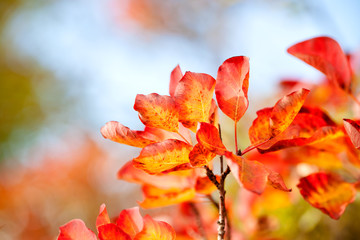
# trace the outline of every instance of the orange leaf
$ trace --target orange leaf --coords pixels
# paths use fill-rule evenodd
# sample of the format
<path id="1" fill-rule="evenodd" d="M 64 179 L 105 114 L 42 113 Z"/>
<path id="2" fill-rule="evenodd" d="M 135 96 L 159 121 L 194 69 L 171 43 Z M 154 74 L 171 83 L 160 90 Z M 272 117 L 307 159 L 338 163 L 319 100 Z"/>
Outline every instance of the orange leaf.
<path id="1" fill-rule="evenodd" d="M 175 101 L 179 111 L 179 117 L 184 126 L 189 128 L 195 132 L 198 122 L 208 122 L 210 113 L 212 99 L 215 86 L 215 79 L 209 75 L 205 74 L 199 73 L 186 72 L 184 76 L 180 81 L 177 87 L 174 95 Z"/>
<path id="2" fill-rule="evenodd" d="M 122 210 L 116 222 L 116 225 L 133 239 L 137 233 L 138 234 L 143 228 L 143 219 L 141 215 L 140 216 L 139 208 L 137 207 L 136 207 L 128 209 Z"/>
<path id="3" fill-rule="evenodd" d="M 173 188 L 185 188 L 193 186 L 193 181 L 191 177 L 178 176 L 174 175 L 151 175 L 147 173 L 142 170 L 133 167 L 133 162 L 129 161 L 119 170 L 118 174 L 118 178 L 126 181 L 141 184 L 148 184 L 157 187 L 166 188 L 164 189 Z"/>
<path id="4" fill-rule="evenodd" d="M 173 139 L 169 139 L 159 143 L 154 143 L 147 146 L 143 148 L 138 157 L 133 159 L 133 166 L 139 169 L 141 169 L 150 174 L 157 174 L 181 165 L 185 163 L 189 163 L 189 154 L 192 149 L 192 146 L 182 141 Z"/>
<path id="5" fill-rule="evenodd" d="M 177 132 L 179 123 L 179 114 L 176 107 L 174 100 L 169 96 L 161 95 L 154 93 L 147 95 L 138 94 L 135 100 L 134 109 L 139 112 L 139 118 L 146 126 L 154 128 L 159 128 L 173 132 Z"/>
<path id="6" fill-rule="evenodd" d="M 158 142 L 160 142 L 169 139 L 176 139 L 184 141 L 184 140 L 187 142 L 191 144 L 191 137 L 189 129 L 185 128 L 182 123 L 179 123 L 179 128 L 178 133 L 170 132 L 159 128 L 155 128 L 145 127 L 144 132 L 154 135 L 154 140 L 156 137 L 157 141 Z"/>
<path id="7" fill-rule="evenodd" d="M 96 227 L 99 232 L 99 227 L 103 225 L 111 223 L 110 222 L 110 221 L 105 204 L 101 204 L 99 214 L 96 220 Z"/>
<path id="8" fill-rule="evenodd" d="M 273 108 L 265 108 L 256 112 L 257 116 L 257 118 L 253 121 L 252 125 L 249 129 L 249 138 L 251 142 L 254 146 L 265 142 L 270 139 L 271 135 L 270 128 L 270 124 L 269 120 L 271 115 L 272 109 Z"/>
<path id="9" fill-rule="evenodd" d="M 334 39 L 327 37 L 317 37 L 296 44 L 289 48 L 287 52 L 291 54 L 324 73 L 330 82 L 335 85 L 346 91 L 350 91 L 350 86 L 352 77 L 351 68 L 346 56 L 342 50 L 340 46 Z"/>
<path id="10" fill-rule="evenodd" d="M 354 201 L 356 192 L 354 185 L 349 183 L 345 182 L 337 176 L 332 174 L 320 173 L 315 173 L 300 179 L 300 183 L 297 185 L 300 190 L 300 192 L 306 201 L 310 203 L 313 207 L 317 208 L 334 219 L 339 219 L 345 210 L 347 205 Z"/>
<path id="11" fill-rule="evenodd" d="M 201 145 L 200 143 L 196 144 L 192 150 L 189 155 L 190 163 L 192 167 L 201 167 L 208 164 L 216 155 L 216 154 L 210 151 L 206 148 Z"/>
<path id="12" fill-rule="evenodd" d="M 175 231 L 170 225 L 165 222 L 161 221 L 156 221 L 152 219 L 148 214 L 144 218 L 144 226 L 143 230 L 139 233 L 138 233 L 134 239 L 135 240 L 174 240 L 176 239 L 176 235 Z"/>
<path id="13" fill-rule="evenodd" d="M 355 148 L 360 149 L 360 125 L 355 121 L 348 119 L 344 119 L 344 126 L 347 133 L 350 138 L 351 141 L 355 147 Z"/>
<path id="14" fill-rule="evenodd" d="M 237 181 L 243 185 L 246 189 L 255 193 L 260 194 L 265 190 L 267 182 L 273 187 L 280 190 L 285 191 L 291 191 L 291 189 L 288 189 L 283 181 L 282 177 L 277 173 L 265 167 L 262 163 L 255 161 L 250 161 L 240 156 L 237 156 L 231 153 L 226 155 L 228 159 L 227 163 L 230 168 L 232 173 Z"/>
<path id="15" fill-rule="evenodd" d="M 209 123 L 215 126 L 216 127 L 218 127 L 219 120 L 218 107 L 215 100 L 213 99 L 212 99 L 210 111 Z"/>
<path id="16" fill-rule="evenodd" d="M 196 181 L 195 189 L 197 193 L 206 195 L 210 195 L 213 191 L 217 190 L 217 188 L 211 180 L 206 176 L 207 177 L 198 177 Z M 220 182 L 220 176 L 216 175 L 217 181 Z"/>
<path id="17" fill-rule="evenodd" d="M 303 89 L 294 92 L 286 96 L 281 99 L 275 104 L 271 113 L 270 120 L 271 138 L 279 134 L 285 130 L 291 123 L 294 119 L 304 103 L 307 96 L 309 92 L 309 90 L 303 88 Z"/>
<path id="18" fill-rule="evenodd" d="M 195 196 L 195 192 L 194 188 L 181 189 L 177 188 L 171 189 L 164 189 L 153 187 L 149 185 L 144 185 L 142 189 L 145 198 L 143 202 L 139 203 L 139 205 L 143 208 L 153 208 L 167 206 L 184 202 L 192 200 Z"/>
<path id="19" fill-rule="evenodd" d="M 123 231 L 116 225 L 112 223 L 110 223 L 105 225 L 99 226 L 99 232 L 98 236 L 100 240 L 131 240 L 131 237 L 128 235 Z M 81 239 L 80 237 L 79 239 Z"/>
<path id="20" fill-rule="evenodd" d="M 131 130 L 127 127 L 124 126 L 118 122 L 114 121 L 111 121 L 106 123 L 106 125 L 101 128 L 101 133 L 103 137 L 119 143 L 128 145 L 142 148 L 150 144 L 155 142 L 155 140 L 153 140 L 154 136 L 145 132 L 139 131 L 135 131 Z"/>
<path id="21" fill-rule="evenodd" d="M 265 108 L 257 112 L 258 117 L 254 120 L 252 125 L 249 129 L 249 137 L 252 144 L 254 146 L 267 142 L 269 139 L 273 138 L 283 132 L 292 122 L 301 108 L 304 103 L 305 99 L 310 90 L 302 89 L 292 93 L 283 97 L 275 104 L 273 108 Z"/>
<path id="22" fill-rule="evenodd" d="M 249 58 L 242 56 L 228 58 L 219 68 L 216 80 L 217 81 L 215 89 L 216 98 L 220 109 L 229 117 L 236 122 L 242 117 L 247 109 L 249 104 L 247 95 L 249 83 Z"/>
<path id="23" fill-rule="evenodd" d="M 57 239 L 60 240 L 76 240 L 80 239 L 87 240 L 97 240 L 95 233 L 94 233 L 89 229 L 88 229 L 83 221 L 79 219 L 75 219 L 73 220 L 72 220 L 66 224 L 60 227 L 60 233 Z"/>
<path id="24" fill-rule="evenodd" d="M 199 143 L 204 147 L 210 151 L 219 155 L 224 155 L 228 151 L 227 150 L 223 144 L 219 134 L 219 130 L 214 126 L 208 123 L 202 122 L 199 129 L 196 134 L 196 137 Z"/>
<path id="25" fill-rule="evenodd" d="M 177 65 L 173 70 L 171 73 L 170 77 L 169 92 L 170 96 L 173 97 L 174 97 L 175 91 L 180 80 L 182 79 L 183 75 L 179 65 Z"/>

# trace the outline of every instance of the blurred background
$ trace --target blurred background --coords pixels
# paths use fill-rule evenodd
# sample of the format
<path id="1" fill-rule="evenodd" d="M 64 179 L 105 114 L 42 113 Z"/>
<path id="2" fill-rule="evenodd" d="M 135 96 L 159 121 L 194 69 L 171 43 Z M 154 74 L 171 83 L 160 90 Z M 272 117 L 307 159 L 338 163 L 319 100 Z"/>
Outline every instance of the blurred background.
<path id="1" fill-rule="evenodd" d="M 251 68 L 249 94 L 250 107 L 243 123 L 244 137 L 257 109 L 270 105 L 269 98 L 274 104 L 279 81 L 283 79 L 320 79 L 321 74 L 286 53 L 287 48 L 297 42 L 320 35 L 327 35 L 337 40 L 346 52 L 356 52 L 360 51 L 360 2 L 356 0 L 333 1 L 329 0 L 312 1 L 308 0 L 183 0 L 76 0 L 1 0 L 0 5 L 0 197 L 0 239 L 54 239 L 57 235 L 59 226 L 74 218 L 82 218 L 93 230 L 99 205 L 106 202 L 110 215 L 115 216 L 124 208 L 132 207 L 142 198 L 138 187 L 115 179 L 117 170 L 127 161 L 138 155 L 139 149 L 124 146 L 103 139 L 99 130 L 107 121 L 116 120 L 133 129 L 142 129 L 142 125 L 132 107 L 137 93 L 147 94 L 151 93 L 168 94 L 168 84 L 171 71 L 178 63 L 183 71 L 204 72 L 216 77 L 217 69 L 225 59 L 242 54 L 249 57 Z M 299 230 L 297 224 L 284 231 L 291 236 L 297 231 L 304 231 L 303 240 L 320 228 L 324 233 L 335 223 L 327 217 L 317 214 L 318 210 L 314 209 L 316 218 L 305 216 L 298 212 L 293 221 L 302 217 L 312 221 L 310 227 Z M 357 230 L 346 215 L 337 224 L 343 229 Z M 359 212 L 357 203 L 352 206 Z M 229 120 L 221 116 L 224 122 Z"/>

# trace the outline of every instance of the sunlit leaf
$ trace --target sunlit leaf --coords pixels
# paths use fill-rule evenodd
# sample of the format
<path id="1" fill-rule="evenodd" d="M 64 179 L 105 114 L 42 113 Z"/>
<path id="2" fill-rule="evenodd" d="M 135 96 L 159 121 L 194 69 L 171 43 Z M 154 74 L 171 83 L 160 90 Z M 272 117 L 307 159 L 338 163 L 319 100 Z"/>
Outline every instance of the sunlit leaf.
<path id="1" fill-rule="evenodd" d="M 145 127 L 144 132 L 148 134 L 149 135 L 153 135 L 152 138 L 158 142 L 160 142 L 169 139 L 176 139 L 184 141 L 186 141 L 189 143 L 191 143 L 192 142 L 190 132 L 188 128 L 184 127 L 182 123 L 179 122 L 179 127 L 178 132 L 171 132 L 158 128 Z"/>
<path id="2" fill-rule="evenodd" d="M 181 189 L 176 188 L 172 189 L 164 189 L 153 187 L 148 185 L 144 185 L 142 189 L 145 198 L 143 202 L 139 203 L 139 205 L 143 208 L 154 208 L 172 205 L 192 200 L 195 196 L 195 189 L 193 188 Z"/>
<path id="3" fill-rule="evenodd" d="M 215 100 L 213 98 L 212 101 L 210 111 L 209 123 L 215 126 L 216 127 L 218 127 L 219 120 L 218 107 Z"/>
<path id="4" fill-rule="evenodd" d="M 236 122 L 242 117 L 247 109 L 249 104 L 247 95 L 249 83 L 249 58 L 242 56 L 228 58 L 219 68 L 216 80 L 216 84 L 215 91 L 217 101 L 221 110 L 229 117 Z"/>
<path id="5" fill-rule="evenodd" d="M 79 219 L 75 219 L 60 227 L 60 233 L 57 239 L 60 240 L 80 240 L 78 239 L 87 240 L 97 240 L 96 234 L 94 233 L 89 229 L 88 229 L 83 221 Z"/>
<path id="6" fill-rule="evenodd" d="M 99 228 L 99 227 L 103 225 L 111 223 L 110 222 L 110 221 L 105 204 L 101 204 L 99 214 L 96 220 L 96 226 L 98 230 Z"/>
<path id="7" fill-rule="evenodd" d="M 174 95 L 175 101 L 177 105 L 179 112 L 179 116 L 180 122 L 184 123 L 184 126 L 189 128 L 195 132 L 198 122 L 208 122 L 209 118 L 213 94 L 215 86 L 215 79 L 209 75 L 205 74 L 199 73 L 186 72 L 183 78 L 179 82 Z"/>
<path id="8" fill-rule="evenodd" d="M 118 227 L 118 226 L 112 223 L 110 223 L 105 225 L 99 226 L 98 231 L 99 231 L 98 236 L 100 240 L 131 240 L 132 238 Z M 81 239 L 80 237 L 79 239 Z"/>
<path id="9" fill-rule="evenodd" d="M 139 207 L 133 207 L 135 208 L 131 208 L 123 210 L 122 210 L 116 222 L 116 224 L 121 230 L 127 234 L 133 239 L 137 233 L 138 234 L 143 228 L 143 219 L 139 211 Z"/>
<path id="10" fill-rule="evenodd" d="M 298 58 L 324 73 L 331 83 L 345 90 L 346 91 L 350 91 L 351 80 L 352 78 L 350 65 L 348 61 L 346 56 L 342 50 L 340 46 L 334 39 L 327 37 L 317 37 L 296 44 L 289 48 L 287 52 Z"/>
<path id="11" fill-rule="evenodd" d="M 179 123 L 179 114 L 176 107 L 174 100 L 169 96 L 161 95 L 154 93 L 147 95 L 138 94 L 135 100 L 134 109 L 139 112 L 139 118 L 146 126 L 154 128 L 159 128 L 173 132 L 177 132 Z"/>
<path id="12" fill-rule="evenodd" d="M 210 151 L 219 155 L 224 155 L 228 151 L 227 150 L 222 142 L 222 141 L 219 134 L 219 130 L 214 126 L 208 123 L 202 122 L 200 126 L 200 129 L 197 131 L 196 136 L 198 143 Z"/>
<path id="13" fill-rule="evenodd" d="M 170 225 L 165 222 L 161 221 L 156 221 L 152 219 L 148 214 L 144 218 L 144 226 L 143 230 L 139 233 L 138 233 L 134 239 L 135 240 L 174 240 L 176 239 L 176 235 L 175 231 Z"/>
<path id="14" fill-rule="evenodd" d="M 160 173 L 186 163 L 189 163 L 189 154 L 192 149 L 192 146 L 182 141 L 177 140 L 173 139 L 169 139 L 159 143 L 154 143 L 147 146 L 143 148 L 138 157 L 133 159 L 133 166 L 137 168 L 141 169 L 150 174 L 155 174 Z"/>
<path id="15" fill-rule="evenodd" d="M 278 101 L 273 108 L 265 108 L 257 112 L 258 117 L 254 120 L 252 125 L 249 129 L 249 137 L 251 142 L 253 146 L 266 142 L 271 139 L 275 137 L 286 130 L 295 118 L 304 103 L 305 99 L 310 90 L 302 89 L 285 96 Z"/>
<path id="16" fill-rule="evenodd" d="M 189 155 L 191 166 L 196 167 L 201 167 L 208 164 L 216 155 L 216 154 L 210 151 L 206 148 L 201 145 L 200 143 L 196 144 L 192 150 Z"/>
<path id="17" fill-rule="evenodd" d="M 226 155 L 228 159 L 227 162 L 235 179 L 245 187 L 248 190 L 258 194 L 261 194 L 265 189 L 268 182 L 272 187 L 284 191 L 290 191 L 292 190 L 287 188 L 281 176 L 277 173 L 271 170 L 266 167 L 261 163 L 256 161 L 251 161 L 244 158 L 240 156 L 237 156 L 231 153 Z"/>
<path id="18" fill-rule="evenodd" d="M 129 160 L 118 172 L 118 178 L 126 181 L 141 184 L 146 184 L 167 189 L 170 188 L 185 188 L 190 187 L 194 185 L 192 177 L 175 175 L 165 174 L 167 175 L 153 175 L 149 174 L 142 170 L 133 167 L 133 162 Z"/>
<path id="19" fill-rule="evenodd" d="M 177 65 L 173 70 L 171 73 L 170 77 L 169 92 L 170 96 L 174 97 L 175 91 L 179 82 L 183 76 L 182 72 L 179 65 Z"/>
<path id="20" fill-rule="evenodd" d="M 348 119 L 344 119 L 344 127 L 347 133 L 350 138 L 351 141 L 355 147 L 355 148 L 360 149 L 360 125 L 355 121 Z"/>
<path id="21" fill-rule="evenodd" d="M 271 138 L 279 134 L 285 130 L 291 123 L 294 119 L 304 103 L 307 95 L 310 91 L 306 89 L 302 89 L 292 93 L 282 98 L 275 104 L 271 113 L 270 120 Z"/>
<path id="22" fill-rule="evenodd" d="M 114 121 L 111 121 L 106 123 L 106 125 L 101 128 L 101 133 L 103 137 L 119 143 L 128 145 L 142 148 L 150 144 L 155 142 L 152 135 L 145 132 L 139 131 L 135 131 L 131 130 L 118 122 Z"/>
<path id="23" fill-rule="evenodd" d="M 334 219 L 339 219 L 345 210 L 346 206 L 352 202 L 353 202 L 355 198 L 356 190 L 353 184 L 345 182 L 338 176 L 332 174 L 322 173 L 315 173 L 300 179 L 300 183 L 297 185 L 300 190 L 300 192 L 306 201 L 308 201 L 313 207 L 317 208 Z"/>

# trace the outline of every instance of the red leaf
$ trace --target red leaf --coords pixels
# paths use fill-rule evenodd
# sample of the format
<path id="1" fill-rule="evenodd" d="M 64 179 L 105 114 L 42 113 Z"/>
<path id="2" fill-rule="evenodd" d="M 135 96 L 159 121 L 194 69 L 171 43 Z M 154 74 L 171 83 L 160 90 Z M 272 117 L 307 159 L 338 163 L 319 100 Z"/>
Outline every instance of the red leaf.
<path id="1" fill-rule="evenodd" d="M 233 153 L 225 155 L 228 159 L 227 162 L 230 168 L 232 173 L 237 181 L 243 184 L 244 188 L 255 193 L 260 194 L 264 191 L 267 184 L 268 183 L 273 187 L 280 190 L 285 191 L 290 191 L 292 190 L 287 188 L 281 176 L 277 173 L 271 170 L 266 167 L 261 163 L 256 161 L 250 161 L 242 157 L 234 155 Z"/>
<path id="2" fill-rule="evenodd" d="M 184 76 L 180 81 L 176 89 L 174 96 L 175 101 L 179 111 L 179 118 L 182 123 L 191 130 L 195 132 L 197 127 L 197 122 L 208 122 L 209 120 L 213 94 L 215 86 L 215 79 L 209 75 L 205 74 L 199 73 L 186 72 Z"/>
<path id="3" fill-rule="evenodd" d="M 99 214 L 96 220 L 96 227 L 99 232 L 99 227 L 103 225 L 111 223 L 110 222 L 110 221 L 105 204 L 101 204 Z"/>
<path id="4" fill-rule="evenodd" d="M 327 37 L 317 37 L 296 44 L 289 48 L 287 52 L 291 54 L 324 73 L 331 83 L 341 88 L 346 91 L 350 91 L 350 86 L 352 77 L 350 65 L 348 61 L 346 56 L 337 42 L 331 38 Z"/>
<path id="5" fill-rule="evenodd" d="M 166 222 L 158 221 L 153 220 L 148 214 L 144 218 L 144 226 L 143 230 L 139 233 L 138 233 L 134 239 L 135 240 L 175 240 L 176 238 L 176 234 L 173 228 L 168 224 Z"/>
<path id="6" fill-rule="evenodd" d="M 297 185 L 300 190 L 300 192 L 306 201 L 316 208 L 320 209 L 320 210 L 334 219 L 339 219 L 345 210 L 347 205 L 354 201 L 356 193 L 356 190 L 353 184 L 345 182 L 337 176 L 332 174 L 320 173 L 315 173 L 300 179 L 300 183 Z"/>
<path id="7" fill-rule="evenodd" d="M 140 216 L 139 208 L 137 207 L 136 207 L 128 209 L 122 210 L 116 222 L 116 225 L 133 239 L 137 233 L 138 234 L 143 228 L 143 219 L 141 215 Z"/>
<path id="8" fill-rule="evenodd" d="M 233 57 L 226 60 L 219 68 L 216 81 L 217 81 L 215 89 L 216 98 L 220 109 L 229 117 L 236 122 L 242 117 L 247 109 L 249 104 L 247 95 L 249 82 L 249 58 L 242 56 L 237 57 Z"/>
<path id="9" fill-rule="evenodd" d="M 199 129 L 196 134 L 196 137 L 199 143 L 204 147 L 210 151 L 219 155 L 224 155 L 228 151 L 227 150 L 222 142 L 219 134 L 219 130 L 214 126 L 208 123 L 202 122 Z"/>
<path id="10" fill-rule="evenodd" d="M 172 169 L 185 163 L 189 163 L 189 154 L 192 149 L 192 146 L 182 141 L 177 140 L 173 139 L 169 139 L 159 143 L 154 143 L 147 146 L 143 148 L 138 157 L 133 159 L 133 166 L 139 169 L 141 169 L 150 174 L 157 174 Z"/>
<path id="11" fill-rule="evenodd" d="M 157 128 L 163 129 L 172 132 L 177 132 L 179 124 L 179 114 L 176 107 L 174 100 L 169 96 L 161 95 L 154 93 L 147 95 L 138 94 L 135 100 L 134 109 L 139 112 L 139 117 L 142 122 L 148 127 Z"/>
<path id="12" fill-rule="evenodd" d="M 101 128 L 101 133 L 103 137 L 119 143 L 128 145 L 142 148 L 150 144 L 155 142 L 156 141 L 152 139 L 155 137 L 148 133 L 140 131 L 135 131 L 131 130 L 127 127 L 124 126 L 118 122 L 114 121 L 111 121 L 106 123 L 106 125 Z"/>
<path id="13" fill-rule="evenodd" d="M 132 238 L 123 231 L 116 225 L 112 223 L 110 223 L 105 225 L 99 226 L 99 232 L 98 236 L 100 240 L 131 240 Z M 79 239 L 81 239 L 80 237 Z"/>
<path id="14" fill-rule="evenodd" d="M 73 220 L 72 220 L 66 224 L 60 227 L 60 233 L 57 239 L 60 240 L 80 240 L 78 239 L 87 240 L 97 240 L 95 233 L 94 233 L 89 229 L 88 229 L 83 221 L 79 219 L 75 219 Z"/>
<path id="15" fill-rule="evenodd" d="M 180 80 L 182 79 L 183 75 L 179 65 L 177 65 L 173 70 L 171 73 L 170 77 L 169 92 L 170 96 L 173 97 L 174 97 L 175 91 Z"/>
<path id="16" fill-rule="evenodd" d="M 360 125 L 355 121 L 348 119 L 344 119 L 344 126 L 347 133 L 350 138 L 351 141 L 355 147 L 355 148 L 360 149 Z"/>

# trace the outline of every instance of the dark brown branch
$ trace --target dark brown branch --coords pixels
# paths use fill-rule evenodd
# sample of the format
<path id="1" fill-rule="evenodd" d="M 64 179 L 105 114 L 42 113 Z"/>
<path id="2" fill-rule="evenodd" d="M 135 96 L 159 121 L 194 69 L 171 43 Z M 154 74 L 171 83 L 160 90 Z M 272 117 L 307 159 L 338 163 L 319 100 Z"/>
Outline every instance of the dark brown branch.
<path id="1" fill-rule="evenodd" d="M 220 189 L 220 185 L 216 178 L 216 176 L 209 167 L 205 165 L 204 168 L 206 171 L 207 177 L 208 177 L 210 181 L 212 181 L 217 188 L 218 189 Z"/>

